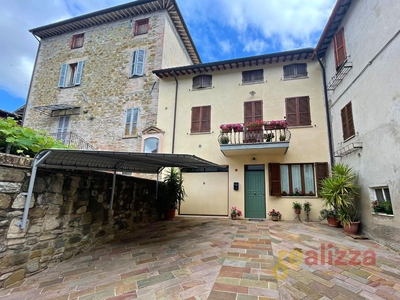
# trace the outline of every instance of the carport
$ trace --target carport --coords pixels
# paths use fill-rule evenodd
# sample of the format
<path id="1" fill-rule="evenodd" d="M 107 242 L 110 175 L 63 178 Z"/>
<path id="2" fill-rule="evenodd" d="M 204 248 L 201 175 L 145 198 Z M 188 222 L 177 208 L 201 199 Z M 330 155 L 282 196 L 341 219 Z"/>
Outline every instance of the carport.
<path id="1" fill-rule="evenodd" d="M 32 171 L 27 194 L 24 210 L 23 219 L 16 224 L 22 229 L 25 229 L 27 221 L 32 194 L 38 168 L 73 170 L 102 171 L 106 171 L 113 172 L 112 194 L 111 196 L 110 209 L 112 209 L 113 203 L 116 178 L 117 172 L 127 172 L 140 173 L 157 174 L 157 188 L 158 186 L 158 177 L 161 171 L 166 167 L 192 168 L 219 167 L 218 165 L 193 155 L 180 154 L 147 153 L 103 151 L 81 150 L 49 149 L 45 149 L 37 153 L 32 164 Z"/>

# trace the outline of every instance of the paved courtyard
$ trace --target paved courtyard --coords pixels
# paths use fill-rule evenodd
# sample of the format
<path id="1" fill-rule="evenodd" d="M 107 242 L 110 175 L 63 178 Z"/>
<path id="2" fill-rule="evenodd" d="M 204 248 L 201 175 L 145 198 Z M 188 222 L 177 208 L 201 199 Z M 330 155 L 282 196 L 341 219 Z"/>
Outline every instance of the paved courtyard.
<path id="1" fill-rule="evenodd" d="M 291 299 L 400 299 L 400 255 L 370 240 L 356 240 L 343 234 L 341 230 L 317 223 L 284 222 L 235 220 L 212 218 L 186 218 L 178 217 L 174 220 L 154 223 L 111 243 L 64 262 L 26 279 L 6 289 L 0 289 L 0 299 L 41 299 L 77 299 L 81 300 L 108 299 L 118 300 L 123 299 L 182 299 L 239 300 Z"/>

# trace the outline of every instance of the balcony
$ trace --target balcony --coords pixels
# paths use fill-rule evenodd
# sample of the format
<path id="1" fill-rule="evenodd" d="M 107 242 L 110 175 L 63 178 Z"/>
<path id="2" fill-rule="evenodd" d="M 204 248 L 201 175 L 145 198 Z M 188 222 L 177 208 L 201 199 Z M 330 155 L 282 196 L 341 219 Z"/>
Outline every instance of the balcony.
<path id="1" fill-rule="evenodd" d="M 51 133 L 50 136 L 57 140 L 61 140 L 64 145 L 71 146 L 77 149 L 82 150 L 96 150 L 96 148 L 77 134 L 71 131 L 69 132 L 65 132 Z"/>
<path id="2" fill-rule="evenodd" d="M 257 121 L 258 124 L 253 123 L 248 126 L 250 123 L 224 124 L 220 126 L 221 132 L 218 138 L 221 152 L 226 156 L 251 155 L 261 154 L 264 155 L 282 155 L 286 153 L 289 147 L 291 133 L 287 128 L 286 123 L 283 119 L 278 121 Z"/>

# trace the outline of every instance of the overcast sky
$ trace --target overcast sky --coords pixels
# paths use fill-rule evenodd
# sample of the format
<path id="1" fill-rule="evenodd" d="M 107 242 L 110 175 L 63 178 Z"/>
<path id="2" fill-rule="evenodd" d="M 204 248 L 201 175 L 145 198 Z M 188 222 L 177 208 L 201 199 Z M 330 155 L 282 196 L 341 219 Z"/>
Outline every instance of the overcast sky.
<path id="1" fill-rule="evenodd" d="M 179 7 L 203 62 L 207 62 L 283 51 L 306 47 L 315 47 L 322 31 L 337 0 L 185 0 L 177 0 Z M 11 0 L 2 2 L 2 15 L 0 19 L 0 37 L 2 41 L 0 60 L 0 109 L 13 111 L 25 103 L 37 49 L 39 43 L 28 30 L 34 28 L 113 6 L 129 2 L 125 0 Z"/>

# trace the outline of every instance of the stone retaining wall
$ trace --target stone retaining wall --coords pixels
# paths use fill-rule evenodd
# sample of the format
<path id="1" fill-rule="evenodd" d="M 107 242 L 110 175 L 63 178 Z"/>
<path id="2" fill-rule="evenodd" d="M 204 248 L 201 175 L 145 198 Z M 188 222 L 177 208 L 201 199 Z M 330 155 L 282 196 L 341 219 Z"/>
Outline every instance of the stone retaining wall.
<path id="1" fill-rule="evenodd" d="M 122 176 L 117 176 L 114 200 L 114 216 L 108 208 L 111 199 L 112 179 L 112 174 L 100 172 L 68 172 L 64 170 L 38 170 L 26 228 L 22 230 L 16 224 L 22 217 L 29 183 L 31 168 L 29 159 L 11 155 L 0 154 L 0 287 L 5 287 L 28 276 L 44 270 L 49 266 L 91 249 L 97 245 L 112 240 L 116 235 L 125 233 L 132 230 L 141 224 L 153 221 L 158 217 L 155 204 L 155 181 Z"/>

